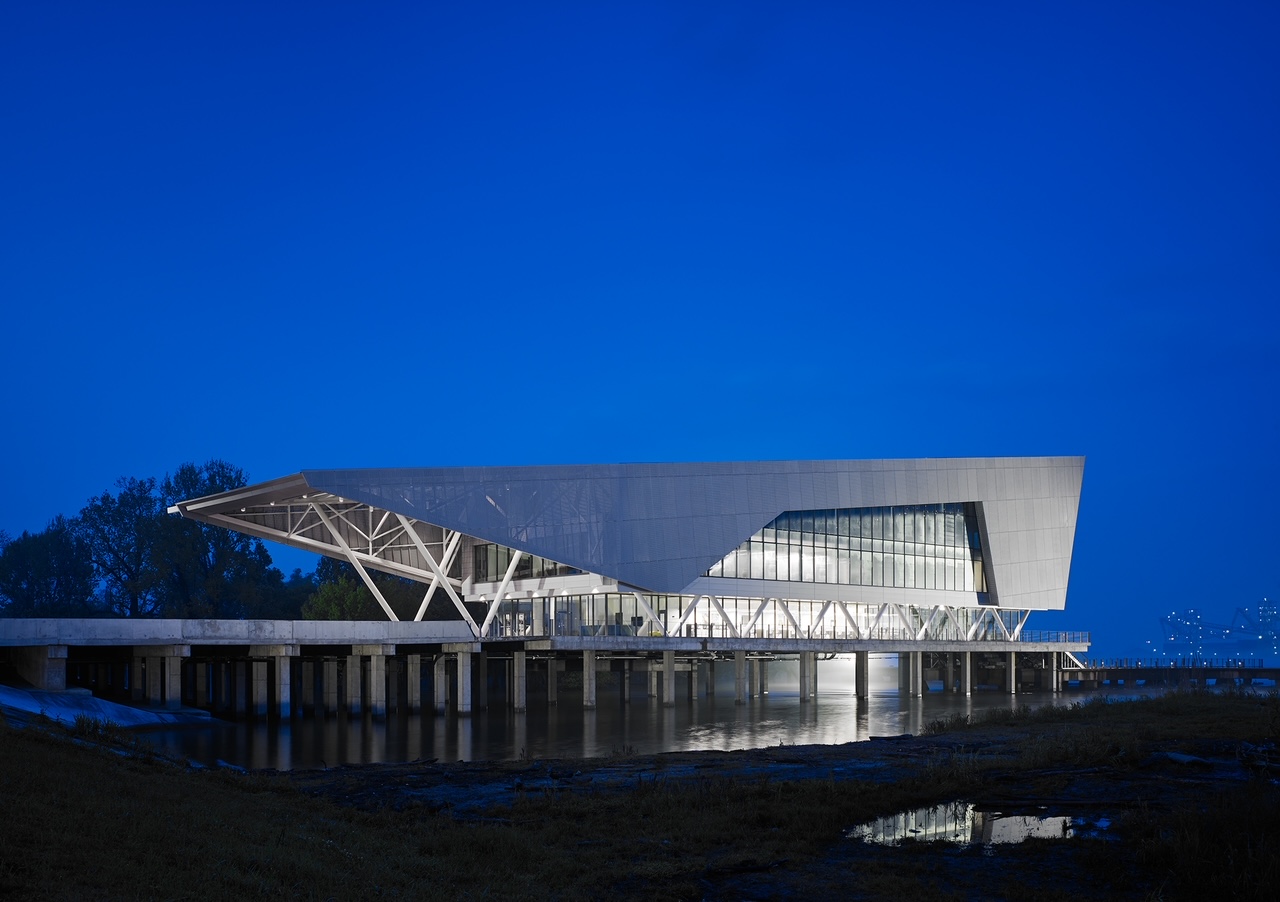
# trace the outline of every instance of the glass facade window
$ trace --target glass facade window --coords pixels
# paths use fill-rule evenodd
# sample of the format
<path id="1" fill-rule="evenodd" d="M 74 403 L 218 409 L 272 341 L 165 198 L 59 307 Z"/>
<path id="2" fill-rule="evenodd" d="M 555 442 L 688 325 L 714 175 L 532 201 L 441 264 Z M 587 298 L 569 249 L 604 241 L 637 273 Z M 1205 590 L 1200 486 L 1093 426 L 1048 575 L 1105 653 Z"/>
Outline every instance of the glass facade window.
<path id="1" fill-rule="evenodd" d="M 473 548 L 474 578 L 475 582 L 500 582 L 504 576 L 514 553 L 512 549 L 496 544 L 481 544 Z M 524 554 L 517 564 L 513 579 L 517 580 L 579 574 L 583 571 L 543 558 Z"/>
<path id="2" fill-rule="evenodd" d="M 744 579 L 758 579 L 859 586 L 892 587 L 987 593 L 977 506 L 976 502 L 815 511 L 785 512 L 707 571 L 705 576 Z"/>

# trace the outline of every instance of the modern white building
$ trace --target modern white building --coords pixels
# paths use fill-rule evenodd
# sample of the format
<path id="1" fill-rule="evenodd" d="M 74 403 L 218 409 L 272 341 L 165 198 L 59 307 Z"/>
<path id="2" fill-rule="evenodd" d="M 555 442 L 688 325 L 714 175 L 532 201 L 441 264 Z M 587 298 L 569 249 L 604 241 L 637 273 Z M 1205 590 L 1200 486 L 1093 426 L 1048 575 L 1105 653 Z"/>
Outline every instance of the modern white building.
<path id="1" fill-rule="evenodd" d="M 673 705 L 678 674 L 689 694 L 714 691 L 716 663 L 733 661 L 737 700 L 768 692 L 768 664 L 782 656 L 798 658 L 800 701 L 816 695 L 818 659 L 837 654 L 854 656 L 857 694 L 868 694 L 870 654 L 897 654 L 901 689 L 919 696 L 927 683 L 967 694 L 976 685 L 1060 687 L 1060 668 L 1089 647 L 1087 634 L 1028 630 L 1031 613 L 1065 607 L 1083 470 L 1081 457 L 870 461 L 805 461 L 309 471 L 174 505 L 171 513 L 348 561 L 383 607 L 385 622 L 32 620 L 0 622 L 0 647 L 33 684 L 52 688 L 86 680 L 174 706 L 181 701 L 234 713 L 309 711 L 418 709 L 429 684 L 436 708 L 465 714 L 487 703 L 490 661 L 503 670 L 506 699 L 524 711 L 530 671 L 541 676 L 548 703 L 555 703 L 560 672 L 580 673 L 584 706 L 595 707 L 597 671 L 613 671 L 625 702 L 634 676 L 647 678 L 648 694 Z M 374 569 L 415 581 L 423 593 L 413 617 L 400 620 L 369 574 Z M 423 621 L 432 599 L 446 600 L 451 619 Z"/>
<path id="2" fill-rule="evenodd" d="M 1084 463 L 1080 457 L 859 461 L 802 461 L 403 469 L 314 470 L 175 505 L 174 513 L 352 562 L 392 620 L 397 618 L 367 574 L 372 568 L 422 583 L 421 617 L 433 592 L 445 593 L 476 639 L 690 638 L 707 639 L 939 639 L 970 641 L 1019 638 L 1031 612 L 1065 607 Z"/>

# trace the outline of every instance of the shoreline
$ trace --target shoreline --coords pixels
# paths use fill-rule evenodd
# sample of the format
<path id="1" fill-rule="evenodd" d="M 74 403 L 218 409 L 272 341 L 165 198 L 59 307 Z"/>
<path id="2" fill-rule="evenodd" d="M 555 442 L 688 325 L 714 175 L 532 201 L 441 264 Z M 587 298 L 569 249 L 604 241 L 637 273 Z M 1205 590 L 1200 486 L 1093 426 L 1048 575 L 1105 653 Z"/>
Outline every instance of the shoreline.
<path id="1" fill-rule="evenodd" d="M 87 689 L 74 688 L 58 691 L 37 690 L 0 684 L 0 715 L 28 721 L 33 715 L 42 715 L 53 721 L 69 726 L 74 725 L 78 717 L 87 717 L 122 728 L 133 729 L 208 724 L 214 721 L 208 712 L 193 708 L 165 709 L 136 707 L 98 698 Z"/>
<path id="2" fill-rule="evenodd" d="M 347 765 L 302 771 L 207 769 L 156 757 L 126 731 L 81 732 L 36 719 L 24 730 L 0 724 L 0 778 L 20 818 L 0 825 L 0 841 L 16 851 L 0 864 L 0 886 L 50 898 L 194 898 L 192 887 L 211 895 L 266 894 L 363 899 L 375 885 L 384 896 L 592 899 L 893 898 L 927 894 L 966 899 L 1190 898 L 1217 890 L 1220 897 L 1270 899 L 1280 875 L 1280 831 L 1273 816 L 1280 804 L 1280 697 L 1274 692 L 1196 692 L 1130 702 L 1101 701 L 1069 707 L 1014 711 L 973 724 L 952 720 L 926 735 L 845 743 L 569 759 Z M 1076 837 L 1055 833 L 1008 845 L 907 842 L 887 846 L 865 841 L 856 831 L 889 815 L 901 822 L 940 811 L 960 811 L 958 823 L 967 831 L 981 812 L 1010 812 L 1082 825 Z M 171 823 L 183 823 L 181 846 L 172 848 Z"/>

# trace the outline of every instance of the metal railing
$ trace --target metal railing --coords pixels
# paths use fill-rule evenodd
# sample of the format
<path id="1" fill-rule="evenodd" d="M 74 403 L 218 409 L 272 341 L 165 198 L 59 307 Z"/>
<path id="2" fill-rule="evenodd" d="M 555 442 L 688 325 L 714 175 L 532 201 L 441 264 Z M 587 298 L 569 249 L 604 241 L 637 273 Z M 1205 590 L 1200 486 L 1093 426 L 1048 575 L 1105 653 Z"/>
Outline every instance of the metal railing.
<path id="1" fill-rule="evenodd" d="M 1063 643 L 1090 644 L 1090 633 L 1086 631 L 1056 631 L 1034 630 L 1023 630 L 1019 637 L 1019 641 L 1034 643 Z"/>

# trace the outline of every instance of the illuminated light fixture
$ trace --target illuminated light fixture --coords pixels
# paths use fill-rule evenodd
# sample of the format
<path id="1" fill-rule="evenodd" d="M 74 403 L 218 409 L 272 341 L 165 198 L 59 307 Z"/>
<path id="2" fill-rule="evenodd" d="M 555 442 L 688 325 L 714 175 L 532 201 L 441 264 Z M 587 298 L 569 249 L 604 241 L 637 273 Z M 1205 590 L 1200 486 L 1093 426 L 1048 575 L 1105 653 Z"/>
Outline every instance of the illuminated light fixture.
<path id="1" fill-rule="evenodd" d="M 246 508 L 242 507 L 240 510 L 240 512 L 246 512 Z"/>

